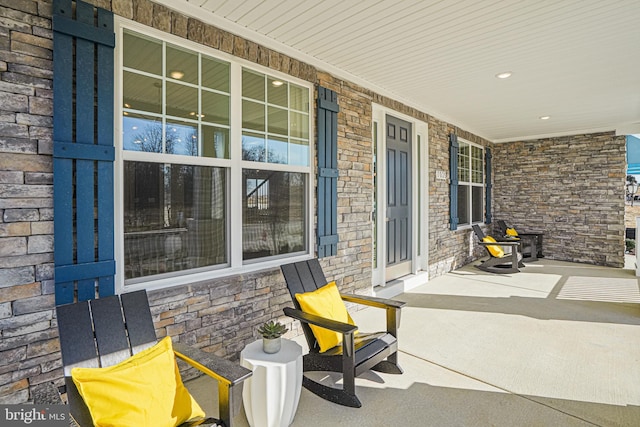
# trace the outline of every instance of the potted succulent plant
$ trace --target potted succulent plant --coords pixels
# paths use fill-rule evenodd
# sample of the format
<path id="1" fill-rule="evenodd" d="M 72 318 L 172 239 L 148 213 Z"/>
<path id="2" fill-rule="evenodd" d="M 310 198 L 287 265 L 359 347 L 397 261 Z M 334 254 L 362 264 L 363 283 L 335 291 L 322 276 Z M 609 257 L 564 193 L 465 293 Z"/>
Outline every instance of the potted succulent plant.
<path id="1" fill-rule="evenodd" d="M 263 324 L 258 328 L 258 332 L 262 335 L 263 339 L 263 351 L 266 353 L 276 353 L 280 350 L 281 346 L 281 336 L 289 330 L 285 326 L 277 321 L 275 322 L 272 320 Z"/>

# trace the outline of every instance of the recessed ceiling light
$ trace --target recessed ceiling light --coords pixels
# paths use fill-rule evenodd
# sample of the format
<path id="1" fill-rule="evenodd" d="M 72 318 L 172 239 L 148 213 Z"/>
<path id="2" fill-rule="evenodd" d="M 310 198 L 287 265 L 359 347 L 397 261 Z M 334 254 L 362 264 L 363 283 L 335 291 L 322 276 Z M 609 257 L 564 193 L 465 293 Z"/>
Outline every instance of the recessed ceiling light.
<path id="1" fill-rule="evenodd" d="M 550 119 L 550 116 L 540 116 L 539 119 L 542 120 L 546 120 Z"/>
<path id="2" fill-rule="evenodd" d="M 284 82 L 279 80 L 275 80 L 270 84 L 275 87 L 279 87 L 283 85 L 284 83 Z"/>
<path id="3" fill-rule="evenodd" d="M 504 72 L 502 72 L 495 75 L 496 78 L 503 79 L 510 78 L 508 77 L 512 76 L 512 72 L 508 71 Z"/>
<path id="4" fill-rule="evenodd" d="M 184 72 L 183 72 L 179 70 L 175 70 L 170 72 L 169 76 L 174 79 L 182 79 L 184 76 Z"/>

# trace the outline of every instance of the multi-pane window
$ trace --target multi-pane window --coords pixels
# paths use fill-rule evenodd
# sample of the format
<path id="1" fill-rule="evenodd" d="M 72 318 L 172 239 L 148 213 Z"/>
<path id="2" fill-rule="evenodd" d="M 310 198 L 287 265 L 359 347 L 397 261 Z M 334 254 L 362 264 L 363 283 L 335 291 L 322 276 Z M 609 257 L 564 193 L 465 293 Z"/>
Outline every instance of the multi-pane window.
<path id="1" fill-rule="evenodd" d="M 309 88 L 251 70 L 206 54 L 124 28 L 122 39 L 122 216 L 124 236 L 123 265 L 126 284 L 174 275 L 239 265 L 244 260 L 260 259 L 307 250 L 308 176 L 310 172 L 309 128 L 310 124 Z M 242 258 L 233 259 L 233 245 L 242 245 Z M 241 105 L 241 117 L 232 118 L 232 105 Z M 242 236 L 231 236 L 234 229 L 242 232 Z M 241 198 L 230 197 L 241 192 Z"/>
<path id="2" fill-rule="evenodd" d="M 281 170 L 282 166 L 271 166 L 270 164 L 293 166 L 309 166 L 309 89 L 247 69 L 242 70 L 242 150 L 243 168 L 243 259 L 248 260 L 261 257 L 287 254 L 302 251 L 306 247 L 305 232 L 307 174 Z"/>
<path id="3" fill-rule="evenodd" d="M 483 148 L 463 141 L 459 140 L 458 163 L 458 219 L 460 225 L 468 225 L 482 221 L 484 212 L 484 183 L 483 164 L 484 152 Z"/>

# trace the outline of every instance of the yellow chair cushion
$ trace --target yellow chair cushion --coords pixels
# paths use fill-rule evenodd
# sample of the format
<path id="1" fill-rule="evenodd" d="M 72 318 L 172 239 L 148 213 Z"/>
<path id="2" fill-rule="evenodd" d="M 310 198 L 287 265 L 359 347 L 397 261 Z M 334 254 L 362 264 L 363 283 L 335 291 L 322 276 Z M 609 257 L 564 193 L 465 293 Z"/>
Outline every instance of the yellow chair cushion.
<path id="1" fill-rule="evenodd" d="M 335 282 L 331 282 L 315 291 L 297 294 L 295 296 L 303 312 L 316 315 L 324 318 L 355 325 L 353 320 L 347 311 L 344 303 L 341 298 Z M 331 330 L 314 325 L 310 325 L 322 353 L 338 345 L 342 342 L 342 334 Z"/>
<path id="2" fill-rule="evenodd" d="M 193 418 L 204 417 L 205 413 L 183 385 L 173 351 L 170 337 L 166 337 L 156 345 L 140 352 L 118 364 L 103 368 L 73 368 L 71 372 L 72 378 L 89 409 L 95 426 L 99 427 L 114 426 L 122 427 L 159 426 L 173 427 Z"/>
<path id="3" fill-rule="evenodd" d="M 517 237 L 518 235 L 517 230 L 516 232 L 515 228 L 507 228 L 506 231 L 506 235 L 509 236 Z"/>
<path id="4" fill-rule="evenodd" d="M 487 248 L 493 257 L 501 258 L 504 256 L 504 252 L 501 246 L 499 245 L 488 245 Z M 483 242 L 488 243 L 496 243 L 496 241 L 493 237 L 489 236 L 487 236 L 483 238 Z"/>

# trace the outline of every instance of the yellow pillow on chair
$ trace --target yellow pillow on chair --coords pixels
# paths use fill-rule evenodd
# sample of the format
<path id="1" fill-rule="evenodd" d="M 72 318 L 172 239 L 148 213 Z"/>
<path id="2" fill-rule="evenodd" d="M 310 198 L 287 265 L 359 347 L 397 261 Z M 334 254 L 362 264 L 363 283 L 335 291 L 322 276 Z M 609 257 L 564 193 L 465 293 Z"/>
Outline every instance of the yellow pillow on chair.
<path id="1" fill-rule="evenodd" d="M 504 252 L 501 246 L 497 245 L 488 245 L 487 248 L 493 257 L 501 258 L 504 256 Z M 493 237 L 489 236 L 487 236 L 483 238 L 483 242 L 488 243 L 496 243 L 496 241 Z"/>
<path id="2" fill-rule="evenodd" d="M 314 291 L 295 295 L 296 298 L 303 312 L 320 316 L 324 318 L 355 325 L 353 320 L 347 311 L 344 303 L 341 298 L 335 282 L 331 282 L 326 285 Z M 309 324 L 319 345 L 321 353 L 326 351 L 338 345 L 342 342 L 342 334 L 314 325 Z"/>
<path id="3" fill-rule="evenodd" d="M 95 426 L 101 427 L 112 426 L 124 427 L 161 426 L 173 427 L 193 418 L 204 417 L 205 413 L 183 385 L 173 351 L 170 337 L 166 337 L 156 345 L 140 352 L 118 364 L 103 368 L 73 368 L 71 372 L 72 378 L 89 409 Z"/>
<path id="4" fill-rule="evenodd" d="M 518 235 L 517 230 L 516 232 L 515 228 L 507 228 L 506 231 L 506 235 L 509 236 L 513 237 L 517 237 Z"/>

